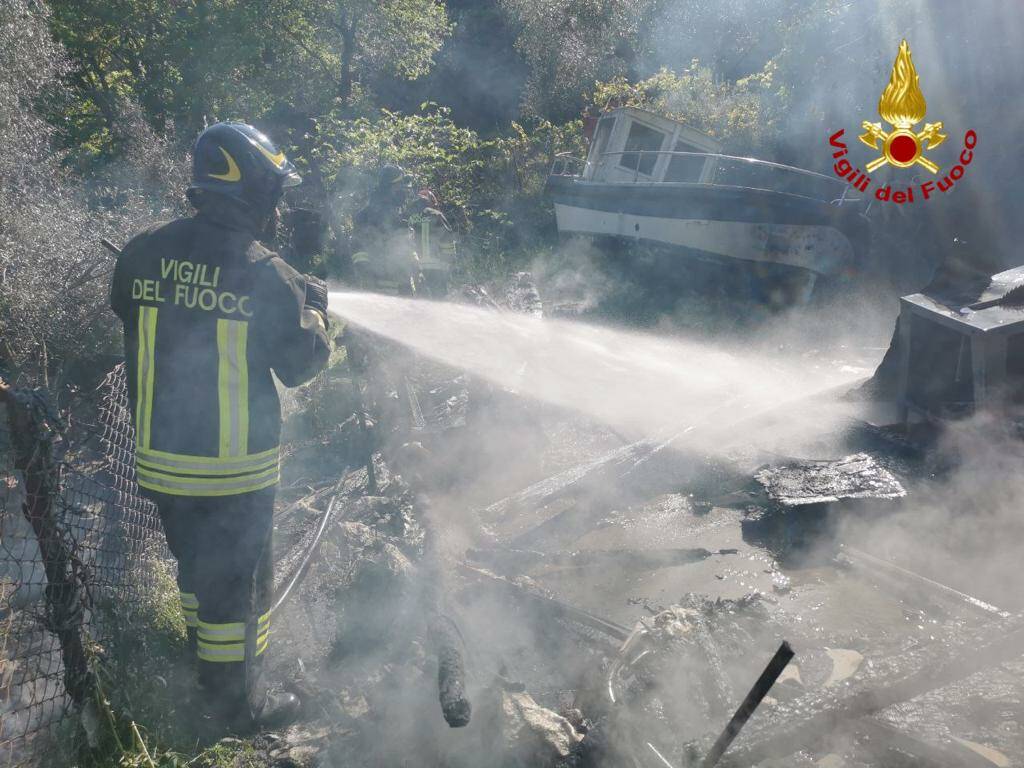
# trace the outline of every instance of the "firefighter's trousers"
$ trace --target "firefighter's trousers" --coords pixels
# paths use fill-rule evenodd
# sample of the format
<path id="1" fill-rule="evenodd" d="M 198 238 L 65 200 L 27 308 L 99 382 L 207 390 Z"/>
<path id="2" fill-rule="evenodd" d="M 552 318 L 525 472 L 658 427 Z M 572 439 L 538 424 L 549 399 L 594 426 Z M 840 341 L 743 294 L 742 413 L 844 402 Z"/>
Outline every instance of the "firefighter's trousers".
<path id="1" fill-rule="evenodd" d="M 151 494 L 158 507 L 170 550 L 178 561 L 178 583 L 188 636 L 198 657 L 199 681 L 213 707 L 229 717 L 253 716 L 261 706 L 266 689 L 262 679 L 262 662 L 269 641 L 273 584 L 272 536 L 275 487 L 250 493 L 223 497 L 186 497 Z"/>

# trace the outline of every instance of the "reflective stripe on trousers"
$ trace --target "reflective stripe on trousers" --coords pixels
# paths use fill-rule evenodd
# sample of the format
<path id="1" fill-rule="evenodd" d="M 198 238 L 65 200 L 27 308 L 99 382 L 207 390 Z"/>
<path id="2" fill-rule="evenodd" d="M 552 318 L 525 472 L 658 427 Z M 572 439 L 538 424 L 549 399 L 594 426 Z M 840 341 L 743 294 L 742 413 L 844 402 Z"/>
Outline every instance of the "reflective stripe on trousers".
<path id="1" fill-rule="evenodd" d="M 198 656 L 201 660 L 216 663 L 245 662 L 246 626 L 244 622 L 210 623 L 198 620 Z M 265 651 L 269 643 L 270 625 L 270 611 L 259 617 L 256 630 L 254 656 L 259 656 Z"/>
<path id="2" fill-rule="evenodd" d="M 236 662 L 245 662 L 245 624 L 241 622 L 217 623 L 209 623 L 200 619 L 198 623 L 198 657 L 202 660 L 215 663 Z"/>
<path id="3" fill-rule="evenodd" d="M 270 610 L 258 618 L 255 655 L 260 655 L 267 647 L 269 641 L 270 627 Z"/>
<path id="4" fill-rule="evenodd" d="M 186 627 L 195 628 L 198 626 L 198 610 L 199 604 L 196 595 L 192 593 L 180 592 L 180 601 Z"/>

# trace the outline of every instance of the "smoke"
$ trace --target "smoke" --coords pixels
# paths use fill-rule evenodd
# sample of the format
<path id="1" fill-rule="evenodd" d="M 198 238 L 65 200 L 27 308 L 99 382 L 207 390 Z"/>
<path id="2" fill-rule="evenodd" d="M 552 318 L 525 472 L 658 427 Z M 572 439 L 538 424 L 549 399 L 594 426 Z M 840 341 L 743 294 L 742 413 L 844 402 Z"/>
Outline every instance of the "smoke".
<path id="1" fill-rule="evenodd" d="M 544 289 L 545 295 L 553 299 L 557 310 L 573 314 L 584 314 L 601 308 L 611 296 L 615 294 L 618 286 L 601 261 L 599 249 L 585 238 L 573 238 L 557 249 L 555 253 L 536 258 L 531 266 L 531 273 Z"/>
<path id="2" fill-rule="evenodd" d="M 1005 413 L 981 413 L 965 421 L 947 425 L 926 464 L 909 482 L 909 498 L 896 510 L 868 518 L 844 517 L 837 533 L 837 539 L 882 557 L 1007 610 L 1020 610 L 1024 604 L 1015 573 L 1024 554 L 1024 519 L 1019 511 L 1024 486 L 1020 472 L 1024 462 L 1024 446 Z"/>
<path id="3" fill-rule="evenodd" d="M 786 3 L 773 0 L 734 0 L 715 4 L 668 2 L 651 4 L 647 46 L 639 74 L 648 76 L 664 66 L 680 73 L 695 59 L 710 69 L 716 81 L 735 82 L 752 75 L 769 77 L 759 92 L 755 136 L 765 136 L 763 158 L 831 174 L 832 159 L 827 149 L 827 137 L 842 128 L 851 139 L 861 132 L 861 121 L 879 121 L 877 107 L 902 38 L 908 40 L 927 105 L 926 122 L 942 121 L 948 140 L 926 155 L 941 166 L 939 179 L 956 164 L 966 130 L 976 130 L 980 145 L 963 181 L 949 192 L 909 206 L 875 203 L 870 213 L 880 266 L 891 268 L 905 289 L 921 286 L 913 260 L 927 260 L 924 277 L 941 261 L 954 237 L 965 240 L 1003 268 L 1017 264 L 1015 246 L 1024 232 L 1014 209 L 1021 169 L 1019 156 L 1000 149 L 1011 145 L 1022 116 L 1020 102 L 1005 96 L 1019 90 L 1018 75 L 1024 60 L 1017 38 L 1024 8 L 1020 3 L 980 3 L 967 10 L 959 4 L 876 0 L 869 2 Z M 937 178 L 924 169 L 882 168 L 871 174 L 873 190 L 888 183 L 896 190 Z M 876 155 L 855 141 L 849 157 L 861 168 Z M 732 117 L 715 127 L 727 136 L 737 132 Z M 738 153 L 749 151 L 749 137 L 744 137 Z M 905 284 L 908 269 L 918 281 Z"/>
<path id="4" fill-rule="evenodd" d="M 741 422 L 775 411 L 788 411 L 787 424 L 771 438 L 780 441 L 785 433 L 793 437 L 822 416 L 820 412 L 802 424 L 796 404 L 857 378 L 856 372 L 838 369 L 834 365 L 746 348 L 727 352 L 721 347 L 680 337 L 666 338 L 562 320 L 540 320 L 519 314 L 489 311 L 466 305 L 419 301 L 360 293 L 331 293 L 332 310 L 359 327 L 402 344 L 416 352 L 481 377 L 524 396 L 575 411 L 632 436 L 668 436 L 684 429 L 708 435 L 704 448 L 719 444 L 723 433 Z M 835 405 L 829 410 L 837 423 L 849 415 L 849 407 Z M 814 429 L 827 432 L 828 423 L 819 421 Z"/>
<path id="5" fill-rule="evenodd" d="M 571 297 L 576 313 L 608 308 L 609 299 L 638 308 L 629 319 L 649 323 L 659 335 L 597 325 L 354 293 L 332 293 L 331 308 L 352 323 L 437 361 L 580 418 L 563 420 L 559 464 L 539 454 L 535 438 L 501 426 L 477 436 L 481 443 L 502 445 L 505 464 L 472 479 L 480 496 L 506 489 L 509 478 L 530 478 L 587 461 L 628 439 L 677 435 L 680 445 L 720 457 L 737 449 L 825 458 L 842 450 L 840 435 L 858 407 L 837 402 L 828 394 L 867 374 L 881 354 L 896 306 L 886 295 L 843 295 L 828 303 L 770 315 L 698 279 L 686 296 L 659 307 L 646 286 L 623 283 L 588 245 L 574 243 L 533 265 L 551 295 Z M 927 4 L 923 2 L 791 3 L 744 0 L 719 3 L 651 2 L 639 66 L 684 68 L 696 56 L 718 76 L 735 80 L 770 68 L 774 90 L 785 90 L 785 111 L 772 113 L 772 159 L 829 172 L 828 134 L 843 127 L 851 138 L 862 120 L 873 120 L 900 38 L 908 38 L 928 105 L 927 121 L 943 120 L 950 139 L 934 156 L 945 168 L 953 164 L 966 128 L 979 134 L 977 159 L 955 191 L 927 203 L 874 208 L 875 233 L 899 238 L 900 248 L 879 237 L 884 258 L 898 269 L 957 234 L 1009 264 L 1015 258 L 1023 220 L 1014 209 L 1021 162 L 1013 149 L 1024 108 L 1019 101 L 1021 4 Z M 186 165 L 148 126 L 136 104 L 121 104 L 128 162 L 106 169 L 86 185 L 67 173 L 54 131 L 41 116 L 39 101 L 59 97 L 65 55 L 50 39 L 39 3 L 15 0 L 0 22 L 0 121 L 8 148 L 0 157 L 0 300 L 7 323 L 0 331 L 0 364 L 8 365 L 115 349 L 103 276 L 113 259 L 95 244 L 104 235 L 121 242 L 142 225 L 177 213 Z M 886 515 L 844 516 L 823 550 L 828 555 L 837 541 L 852 544 L 1009 609 L 1021 603 L 1016 575 L 1024 532 L 1020 513 L 1022 448 L 995 417 L 979 417 L 946 430 L 934 458 L 914 472 L 908 500 Z M 578 506 L 606 516 L 589 546 L 664 543 L 704 546 L 736 519 L 717 516 L 711 533 L 680 493 L 625 511 L 601 506 L 616 488 L 604 487 Z M 548 92 L 533 86 L 529 96 L 558 114 L 600 76 L 627 70 L 619 51 L 599 50 L 619 37 L 614 28 L 564 30 L 540 12 L 529 58 L 568 62 L 575 81 Z M 467 607 L 468 636 L 475 646 L 518 645 L 529 658 L 538 688 L 554 679 L 571 679 L 591 662 L 573 642 L 536 649 L 545 633 L 523 625 L 505 601 L 476 600 Z M 576 588 L 601 610 L 611 610 L 625 590 L 680 597 L 680 569 L 662 583 L 636 569 L 608 567 Z M 493 67 L 476 74 L 469 45 L 458 64 L 473 93 L 506 87 L 487 109 L 502 114 L 517 96 L 524 68 L 517 66 L 510 86 Z M 372 180 L 340 173 L 328 217 L 340 239 Z M 866 610 L 863 590 L 846 604 L 836 598 L 829 619 L 853 635 Z M 438 519 L 467 524 L 466 494 L 437 498 Z M 560 538 L 575 542 L 598 524 L 594 517 L 569 525 Z M 472 535 L 448 528 L 446 549 L 459 557 Z M 749 648 L 769 649 L 778 638 L 773 627 L 748 636 Z M 759 577 L 765 554 L 750 552 L 743 588 Z M 757 673 L 753 650 L 748 664 L 732 671 L 736 688 Z M 719 584 L 709 563 L 693 577 L 693 589 Z M 418 736 L 402 733 L 389 747 L 412 754 Z M 400 713 L 402 722 L 413 722 L 420 712 L 418 700 Z M 491 673 L 496 651 L 476 666 L 481 677 Z M 679 722 L 697 731 L 678 701 Z M 901 170 L 892 183 L 920 183 Z M 530 4 L 517 0 L 501 6 L 528 10 Z M 478 50 L 487 48 L 485 15 Z M 405 704 L 397 682 L 392 698 Z M 539 75 L 556 79 L 557 66 Z M 72 291 L 64 286 L 88 278 Z"/>
<path id="6" fill-rule="evenodd" d="M 652 596 L 655 607 L 682 600 L 686 591 L 734 597 L 753 591 L 773 595 L 773 585 L 785 587 L 760 607 L 727 608 L 712 630 L 726 688 L 717 695 L 734 705 L 783 636 L 798 649 L 798 677 L 771 695 L 791 698 L 832 686 L 900 650 L 903 641 L 936 642 L 966 614 L 938 597 L 877 589 L 870 574 L 850 576 L 826 568 L 840 543 L 852 545 L 1009 610 L 1021 601 L 1012 575 L 1021 556 L 1020 468 L 1024 452 L 1002 416 L 983 416 L 948 427 L 927 460 L 894 462 L 909 494 L 904 502 L 841 510 L 834 533 L 816 540 L 808 561 L 787 561 L 785 572 L 762 547 L 739 539 L 741 510 L 698 511 L 686 493 L 653 488 L 649 497 L 626 498 L 611 476 L 564 502 L 534 506 L 486 522 L 504 526 L 503 543 L 532 525 L 538 550 L 586 552 L 673 546 L 740 547 L 739 556 L 720 555 L 676 568 L 652 568 L 609 560 L 599 567 L 512 567 L 577 605 L 629 624 L 639 612 L 628 603 L 637 595 Z M 657 336 L 573 321 L 545 320 L 457 305 L 337 292 L 331 294 L 331 309 L 368 332 L 405 344 L 424 358 L 434 359 L 560 409 L 562 422 L 603 423 L 630 438 L 684 432 L 677 445 L 729 459 L 737 448 L 814 458 L 836 458 L 852 451 L 845 429 L 858 410 L 832 404 L 827 391 L 844 386 L 868 369 L 881 350 L 864 338 L 865 326 L 882 325 L 875 316 L 851 326 L 846 315 L 867 308 L 856 302 L 831 319 L 835 305 L 777 318 L 763 333 L 712 341 L 683 336 L 667 322 Z M 546 629 L 540 617 L 512 610 L 506 600 L 477 597 L 460 605 L 470 643 L 488 650 L 473 661 L 484 674 L 511 648 L 529 657 L 512 671 L 531 691 L 586 678 L 586 667 L 599 664 L 563 629 Z M 618 724 L 649 740 L 679 765 L 677 744 L 718 728 L 729 713 L 709 715 L 700 699 L 699 684 L 707 696 L 707 667 L 689 640 L 660 648 L 652 658 L 653 710 L 630 706 Z M 474 538 L 464 511 L 466 494 L 435 497 L 434 515 L 446 538 L 445 550 L 456 559 Z M 477 435 L 481 442 L 507 442 L 507 463 L 466 480 L 468 485 L 500 487 L 494 480 L 527 463 L 532 447 L 518 435 L 497 432 Z M 993 724 L 988 710 L 965 707 L 955 724 L 940 712 L 928 714 L 967 739 Z M 608 446 L 576 441 L 568 465 L 585 463 Z M 835 741 L 827 748 L 848 753 L 859 748 Z"/>

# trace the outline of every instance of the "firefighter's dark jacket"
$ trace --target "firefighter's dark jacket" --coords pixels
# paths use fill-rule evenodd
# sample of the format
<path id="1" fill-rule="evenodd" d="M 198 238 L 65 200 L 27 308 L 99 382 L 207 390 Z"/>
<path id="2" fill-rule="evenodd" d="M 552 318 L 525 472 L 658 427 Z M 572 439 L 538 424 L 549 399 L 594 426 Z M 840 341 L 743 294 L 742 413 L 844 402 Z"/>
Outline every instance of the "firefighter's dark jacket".
<path id="1" fill-rule="evenodd" d="M 133 237 L 119 256 L 113 278 L 110 304 L 124 324 L 128 386 L 135 424 L 138 483 L 147 490 L 182 496 L 230 496 L 270 487 L 279 481 L 280 404 L 271 371 L 288 387 L 309 381 L 325 364 L 331 349 L 323 315 L 305 306 L 305 278 L 260 244 L 246 226 L 203 210 L 194 217 L 154 226 Z"/>

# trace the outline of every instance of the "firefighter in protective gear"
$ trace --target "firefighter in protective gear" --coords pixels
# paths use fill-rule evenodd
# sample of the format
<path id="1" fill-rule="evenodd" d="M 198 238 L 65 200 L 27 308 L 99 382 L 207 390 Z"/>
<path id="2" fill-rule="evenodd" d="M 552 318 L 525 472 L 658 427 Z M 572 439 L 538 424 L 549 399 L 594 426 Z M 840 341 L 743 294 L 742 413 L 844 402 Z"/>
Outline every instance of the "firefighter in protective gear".
<path id="1" fill-rule="evenodd" d="M 386 165 L 379 171 L 376 188 L 371 192 L 367 205 L 356 214 L 353 221 L 353 238 L 354 250 L 352 261 L 357 284 L 362 288 L 388 294 L 407 296 L 415 295 L 420 272 L 412 231 L 405 217 L 405 206 L 412 192 L 412 178 L 399 166 Z"/>
<path id="2" fill-rule="evenodd" d="M 408 221 L 413 230 L 418 252 L 420 270 L 423 276 L 422 284 L 428 294 L 433 298 L 444 298 L 449 290 L 450 274 L 456 258 L 456 245 L 453 231 L 440 207 L 440 203 L 432 190 L 425 188 L 420 190 L 409 206 Z"/>
<path id="3" fill-rule="evenodd" d="M 231 728 L 270 727 L 295 718 L 299 701 L 290 694 L 270 694 L 260 671 L 271 633 L 272 566 L 271 540 L 274 497 L 279 478 L 280 405 L 272 373 L 286 386 L 296 386 L 312 378 L 328 361 L 326 286 L 301 275 L 258 242 L 273 228 L 283 189 L 302 181 L 291 162 L 263 134 L 247 124 L 219 123 L 200 133 L 193 151 L 193 183 L 187 193 L 196 215 L 152 227 L 136 235 L 117 258 L 110 303 L 123 324 L 130 399 L 135 417 L 137 483 L 158 507 L 170 549 L 178 561 L 181 604 L 210 713 Z"/>

